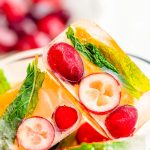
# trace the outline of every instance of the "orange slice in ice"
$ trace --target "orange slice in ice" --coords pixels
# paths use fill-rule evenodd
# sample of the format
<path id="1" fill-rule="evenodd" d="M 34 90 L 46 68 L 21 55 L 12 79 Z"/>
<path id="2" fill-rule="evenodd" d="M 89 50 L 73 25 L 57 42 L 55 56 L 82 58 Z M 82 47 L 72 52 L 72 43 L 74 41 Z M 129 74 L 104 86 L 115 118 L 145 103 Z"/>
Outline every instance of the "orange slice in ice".
<path id="1" fill-rule="evenodd" d="M 7 107 L 15 98 L 19 90 L 18 88 L 13 88 L 15 89 L 12 89 L 1 95 L 0 96 L 0 117 L 2 115 L 4 111 Z"/>

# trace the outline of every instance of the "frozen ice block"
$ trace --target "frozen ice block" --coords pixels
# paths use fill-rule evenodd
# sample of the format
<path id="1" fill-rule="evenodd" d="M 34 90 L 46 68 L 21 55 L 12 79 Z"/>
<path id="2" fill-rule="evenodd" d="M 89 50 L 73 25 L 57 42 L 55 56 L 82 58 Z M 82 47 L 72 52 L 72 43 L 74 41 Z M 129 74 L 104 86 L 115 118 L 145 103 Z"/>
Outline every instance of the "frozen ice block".
<path id="1" fill-rule="evenodd" d="M 47 75 L 46 74 L 45 80 L 42 87 L 39 92 L 39 101 L 32 115 L 35 116 L 40 116 L 47 119 L 52 123 L 55 130 L 55 137 L 53 142 L 51 146 L 55 145 L 56 144 L 78 128 L 80 124 L 81 118 L 81 114 L 75 106 L 70 102 L 70 98 L 56 81 L 51 78 Z M 68 118 L 68 120 L 74 117 L 72 111 L 68 110 L 67 115 L 66 112 L 63 112 L 63 107 L 73 108 L 77 114 L 77 121 L 76 119 L 74 120 L 76 121 L 70 120 L 74 122 L 68 125 L 62 125 L 60 124 L 66 121 L 65 118 Z M 58 116 L 57 118 L 55 115 L 56 112 L 59 107 L 60 107 L 62 106 L 61 110 L 60 110 L 61 116 Z M 59 119 L 59 117 L 60 117 L 60 120 L 59 122 L 55 119 Z M 67 116 L 62 116 L 65 115 Z M 61 111 L 62 110 L 62 113 Z M 69 113 L 71 114 L 68 114 Z M 73 116 L 70 116 L 71 115 Z"/>
<path id="2" fill-rule="evenodd" d="M 48 73 L 40 73 L 35 71 L 30 74 L 29 72 L 24 82 L 16 85 L 16 86 L 0 96 L 0 117 L 1 115 L 0 122 L 0 150 L 11 149 L 17 149 L 21 150 L 28 149 L 48 149 L 50 148 L 76 130 L 80 125 L 81 118 L 81 114 L 75 106 L 70 102 L 70 98 L 61 86 L 53 79 L 46 74 Z M 34 72 L 34 76 L 38 76 L 34 83 L 36 87 L 34 88 L 38 88 L 38 83 L 42 82 L 41 86 L 38 90 L 38 96 L 37 103 L 35 106 L 36 100 L 35 96 L 30 98 L 30 102 L 26 101 L 26 97 L 28 97 L 31 90 L 32 76 Z M 30 105 L 27 111 L 31 111 L 27 116 L 26 107 L 26 102 Z M 27 92 L 25 95 L 19 91 L 24 88 L 28 88 L 23 90 Z M 12 117 L 12 123 L 9 127 L 9 122 Z M 24 112 L 25 110 L 26 116 L 21 116 Z M 43 81 L 43 75 L 46 76 Z M 28 71 L 32 71 L 28 67 Z M 15 123 L 18 123 L 17 128 Z M 43 82 L 39 79 L 42 78 Z M 10 130 L 10 133 L 7 132 Z M 37 65 L 34 69 L 36 69 Z M 31 78 L 29 81 L 29 77 Z M 34 108 L 32 112 L 32 108 Z M 20 108 L 20 112 L 18 111 Z M 14 116 L 11 114 L 15 114 Z M 3 129 L 6 128 L 6 130 Z"/>
<path id="3" fill-rule="evenodd" d="M 43 59 L 44 63 L 49 75 L 54 77 L 68 93 L 74 97 L 73 104 L 77 106 L 84 117 L 93 127 L 103 135 L 111 139 L 116 138 L 132 136 L 146 121 L 150 119 L 149 111 L 150 105 L 149 98 L 150 100 L 150 81 L 138 67 L 122 50 L 112 38 L 97 25 L 89 21 L 81 20 L 70 25 L 67 29 L 51 42 L 44 52 Z"/>

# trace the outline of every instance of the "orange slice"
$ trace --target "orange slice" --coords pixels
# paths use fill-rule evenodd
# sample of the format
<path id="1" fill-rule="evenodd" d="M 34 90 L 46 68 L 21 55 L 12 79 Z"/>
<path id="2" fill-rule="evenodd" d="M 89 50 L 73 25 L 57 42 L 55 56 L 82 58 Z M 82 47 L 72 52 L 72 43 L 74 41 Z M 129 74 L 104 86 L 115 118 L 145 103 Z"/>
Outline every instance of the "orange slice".
<path id="1" fill-rule="evenodd" d="M 12 89 L 1 95 L 0 96 L 0 117 L 2 115 L 4 111 L 7 107 L 15 98 L 16 97 L 19 90 L 19 88 L 16 88 Z"/>

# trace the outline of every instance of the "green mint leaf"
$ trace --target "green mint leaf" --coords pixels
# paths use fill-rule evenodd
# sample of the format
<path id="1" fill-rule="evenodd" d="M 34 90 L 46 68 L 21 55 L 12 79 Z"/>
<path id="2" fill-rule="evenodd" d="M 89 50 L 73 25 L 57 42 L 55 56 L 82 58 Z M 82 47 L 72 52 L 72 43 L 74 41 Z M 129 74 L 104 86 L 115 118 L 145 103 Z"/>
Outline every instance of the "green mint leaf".
<path id="1" fill-rule="evenodd" d="M 113 71 L 114 72 L 118 73 L 115 67 L 105 59 L 105 57 L 100 53 L 99 49 L 95 48 L 97 47 L 95 46 L 94 45 L 89 43 L 84 45 L 80 43 L 80 41 L 75 37 L 73 29 L 70 27 L 69 26 L 67 33 L 66 31 L 67 38 L 71 40 L 72 43 L 76 50 L 77 50 L 83 54 L 85 56 L 86 56 L 87 59 L 99 67 L 102 68 L 104 67 Z"/>
<path id="2" fill-rule="evenodd" d="M 75 37 L 73 29 L 70 27 L 69 27 L 67 32 L 66 33 L 68 40 L 69 38 L 71 42 L 76 50 L 83 54 L 89 61 L 101 68 L 105 70 L 106 71 L 110 72 L 117 76 L 118 78 L 126 89 L 130 92 L 131 95 L 137 98 L 138 98 L 142 95 L 120 74 L 116 68 L 109 62 L 101 52 L 101 49 L 99 49 L 94 45 L 90 43 L 82 44 L 79 40 L 79 39 Z"/>
<path id="3" fill-rule="evenodd" d="M 114 66 L 106 60 L 106 58 L 101 54 L 99 49 L 98 48 L 97 49 L 95 45 L 88 43 L 84 45 L 86 49 L 90 52 L 92 57 L 93 57 L 93 63 L 101 68 L 104 67 L 113 71 L 114 72 L 118 73 L 118 72 Z"/>
<path id="4" fill-rule="evenodd" d="M 92 59 L 90 52 L 84 47 L 85 46 L 81 44 L 79 40 L 75 37 L 73 29 L 70 27 L 69 27 L 67 32 L 66 33 L 68 39 L 70 39 L 75 49 L 82 53 L 86 58 L 92 62 L 93 62 L 93 57 Z"/>
<path id="5" fill-rule="evenodd" d="M 2 94 L 6 92 L 6 91 L 10 89 L 10 84 L 8 82 L 2 69 L 0 69 L 0 94 Z"/>
<path id="6" fill-rule="evenodd" d="M 37 66 L 37 60 L 35 60 L 31 65 L 30 63 L 27 69 L 27 75 L 25 80 L 21 87 L 19 92 L 17 96 L 13 102 L 7 107 L 4 113 L 0 119 L 0 149 L 3 150 L 8 149 L 9 145 L 13 144 L 14 139 L 16 134 L 16 131 L 20 123 L 25 116 L 32 114 L 32 113 L 34 110 L 38 101 L 38 92 L 41 87 L 44 80 L 45 74 L 42 72 L 40 70 Z"/>

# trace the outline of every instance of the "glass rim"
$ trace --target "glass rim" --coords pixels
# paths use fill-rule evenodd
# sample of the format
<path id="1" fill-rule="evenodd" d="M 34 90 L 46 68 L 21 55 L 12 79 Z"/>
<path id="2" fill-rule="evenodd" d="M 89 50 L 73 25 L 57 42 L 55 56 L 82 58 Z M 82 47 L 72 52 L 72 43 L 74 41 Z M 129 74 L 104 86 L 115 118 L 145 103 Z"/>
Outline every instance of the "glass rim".
<path id="1" fill-rule="evenodd" d="M 12 55 L 5 58 L 2 58 L 0 62 L 0 66 L 1 66 L 12 63 L 13 61 L 13 63 L 18 61 L 31 58 L 37 55 L 41 57 L 43 53 L 44 49 L 43 47 L 41 48 L 39 48 L 25 51 L 16 53 L 17 54 L 12 54 Z"/>
<path id="2" fill-rule="evenodd" d="M 17 54 L 12 54 L 12 55 L 5 58 L 2 58 L 0 62 L 0 66 L 8 64 L 12 62 L 14 62 L 25 59 L 31 58 L 37 55 L 41 57 L 45 48 L 46 47 L 41 47 L 43 48 L 38 48 L 25 51 L 16 53 Z M 145 59 L 139 56 L 132 54 L 128 53 L 126 54 L 132 58 L 134 58 L 142 61 L 148 64 L 150 64 L 150 60 Z"/>

